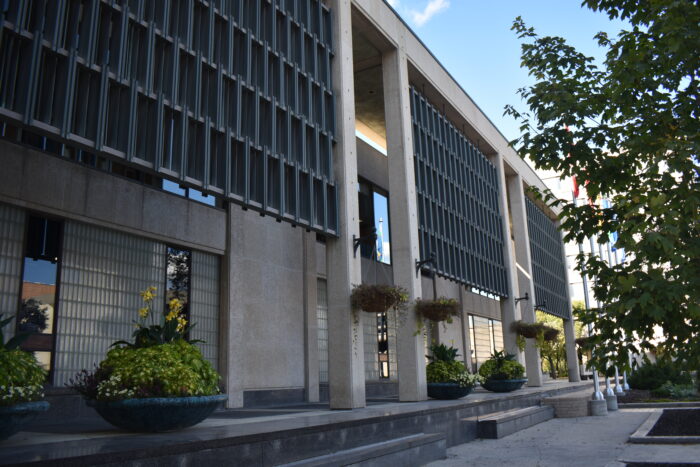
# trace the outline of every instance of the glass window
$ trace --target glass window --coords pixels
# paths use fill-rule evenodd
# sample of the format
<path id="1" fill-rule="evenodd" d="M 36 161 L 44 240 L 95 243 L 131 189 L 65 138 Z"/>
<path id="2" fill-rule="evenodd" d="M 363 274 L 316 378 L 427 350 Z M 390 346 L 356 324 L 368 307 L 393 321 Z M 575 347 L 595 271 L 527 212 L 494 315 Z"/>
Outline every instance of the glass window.
<path id="1" fill-rule="evenodd" d="M 472 369 L 472 372 L 476 373 L 477 369 L 476 344 L 476 336 L 475 329 L 474 316 L 469 314 L 468 318 L 469 330 L 471 343 L 470 348 L 470 353 Z"/>
<path id="2" fill-rule="evenodd" d="M 378 351 L 379 373 L 379 378 L 389 378 L 389 352 L 388 329 L 388 325 L 387 312 L 383 312 L 381 313 L 377 313 L 377 331 Z"/>
<path id="3" fill-rule="evenodd" d="M 162 185 L 162 189 L 165 191 L 211 206 L 216 206 L 216 199 L 214 196 L 206 194 L 193 188 L 184 187 L 175 182 L 163 178 Z"/>
<path id="4" fill-rule="evenodd" d="M 167 179 L 163 179 L 163 183 L 162 188 L 166 191 L 181 196 L 186 197 L 187 193 L 186 188 L 181 187 L 180 185 Z"/>
<path id="5" fill-rule="evenodd" d="M 16 328 L 19 333 L 29 333 L 29 337 L 22 345 L 22 349 L 33 352 L 38 361 L 47 371 L 51 371 L 52 367 L 54 344 L 54 335 L 56 327 L 57 293 L 60 250 L 60 236 L 61 226 L 60 222 L 36 216 L 28 216 L 20 309 L 16 321 Z"/>
<path id="6" fill-rule="evenodd" d="M 191 274 L 191 251 L 168 246 L 167 251 L 166 278 L 166 308 L 169 301 L 175 298 L 179 299 L 183 306 L 183 313 L 189 321 L 190 284 Z"/>
<path id="7" fill-rule="evenodd" d="M 391 264 L 391 250 L 388 195 L 381 193 L 379 189 L 368 182 L 364 181 L 359 181 L 358 193 L 360 228 L 360 237 L 367 237 L 376 231 L 377 237 L 376 244 L 369 242 L 363 242 L 359 248 L 363 257 L 375 259 L 386 264 Z"/>

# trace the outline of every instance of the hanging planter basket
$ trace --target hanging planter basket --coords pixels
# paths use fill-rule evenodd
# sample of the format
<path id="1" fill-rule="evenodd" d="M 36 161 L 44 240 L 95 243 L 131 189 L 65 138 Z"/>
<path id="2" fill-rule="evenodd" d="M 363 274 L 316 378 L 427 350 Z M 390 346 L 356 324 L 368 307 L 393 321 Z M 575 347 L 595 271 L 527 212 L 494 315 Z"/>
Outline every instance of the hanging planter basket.
<path id="1" fill-rule="evenodd" d="M 354 287 L 351 296 L 351 303 L 353 310 L 361 310 L 370 313 L 382 313 L 387 311 L 388 309 L 393 308 L 397 310 L 405 308 L 408 298 L 408 294 L 406 290 L 400 287 L 387 285 L 374 285 L 362 284 Z"/>
<path id="2" fill-rule="evenodd" d="M 537 338 L 539 334 L 543 332 L 545 327 L 542 323 L 527 323 L 523 321 L 517 321 L 512 324 L 512 329 L 516 334 L 526 338 Z"/>
<path id="3" fill-rule="evenodd" d="M 543 337 L 544 341 L 551 342 L 556 341 L 560 333 L 560 330 L 551 327 L 545 326 L 543 332 Z"/>
<path id="4" fill-rule="evenodd" d="M 416 312 L 424 318 L 434 322 L 451 322 L 453 317 L 459 315 L 459 303 L 455 300 L 442 297 L 434 300 L 417 300 L 415 306 Z"/>

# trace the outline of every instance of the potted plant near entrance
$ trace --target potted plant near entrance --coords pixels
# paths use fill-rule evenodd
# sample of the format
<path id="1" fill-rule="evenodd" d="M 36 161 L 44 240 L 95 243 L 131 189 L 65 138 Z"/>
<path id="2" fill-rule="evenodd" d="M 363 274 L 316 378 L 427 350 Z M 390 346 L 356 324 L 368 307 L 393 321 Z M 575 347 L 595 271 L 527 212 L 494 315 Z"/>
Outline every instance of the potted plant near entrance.
<path id="1" fill-rule="evenodd" d="M 483 388 L 493 392 L 510 392 L 521 388 L 527 380 L 524 376 L 525 368 L 515 360 L 515 356 L 511 354 L 506 354 L 505 351 L 500 351 L 493 354 L 491 358 L 482 364 L 479 370 L 479 375 L 486 380 L 481 384 Z"/>
<path id="2" fill-rule="evenodd" d="M 20 430 L 22 426 L 41 412 L 48 410 L 50 404 L 43 400 L 43 385 L 46 378 L 46 372 L 37 362 L 35 358 L 31 353 L 21 350 L 19 347 L 23 340 L 27 338 L 29 334 L 19 334 L 5 342 L 2 328 L 12 321 L 14 317 L 3 319 L 4 314 L 0 313 L 0 440 L 6 439 Z"/>
<path id="3" fill-rule="evenodd" d="M 476 385 L 483 380 L 480 376 L 469 373 L 462 362 L 456 361 L 458 354 L 457 349 L 440 344 L 431 346 L 432 356 L 427 356 L 432 361 L 426 366 L 427 386 L 428 396 L 435 399 L 448 400 L 461 398 L 469 394 Z"/>
<path id="4" fill-rule="evenodd" d="M 228 397 L 221 394 L 218 386 L 219 376 L 210 363 L 204 359 L 199 349 L 194 344 L 198 341 L 187 341 L 186 336 L 191 327 L 182 312 L 182 303 L 176 298 L 169 301 L 168 308 L 159 319 L 150 307 L 155 296 L 155 287 L 150 287 L 141 293 L 145 306 L 138 310 L 139 316 L 133 336 L 133 342 L 121 341 L 115 342 L 105 358 L 92 373 L 84 369 L 67 384 L 82 394 L 90 405 L 108 422 L 122 429 L 138 432 L 160 432 L 184 428 L 199 423 L 211 414 Z M 148 319 L 152 324 L 146 325 Z"/>

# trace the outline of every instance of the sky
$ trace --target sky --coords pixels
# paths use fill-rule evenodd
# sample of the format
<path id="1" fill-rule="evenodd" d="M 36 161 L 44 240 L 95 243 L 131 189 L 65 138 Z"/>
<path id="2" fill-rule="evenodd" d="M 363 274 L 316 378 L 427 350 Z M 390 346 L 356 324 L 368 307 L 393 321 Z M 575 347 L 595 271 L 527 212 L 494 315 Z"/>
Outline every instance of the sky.
<path id="1" fill-rule="evenodd" d="M 525 70 L 520 68 L 520 41 L 510 28 L 515 18 L 520 15 L 529 26 L 534 26 L 539 35 L 553 35 L 565 37 L 569 43 L 584 53 L 602 60 L 605 52 L 592 37 L 598 32 L 604 31 L 613 36 L 623 27 L 623 23 L 610 21 L 605 14 L 593 12 L 580 6 L 579 0 L 387 0 L 396 10 L 460 85 L 509 140 L 516 138 L 519 134 L 517 122 L 511 117 L 503 115 L 504 106 L 510 104 L 521 110 L 528 110 L 517 94 L 517 89 L 532 83 Z"/>

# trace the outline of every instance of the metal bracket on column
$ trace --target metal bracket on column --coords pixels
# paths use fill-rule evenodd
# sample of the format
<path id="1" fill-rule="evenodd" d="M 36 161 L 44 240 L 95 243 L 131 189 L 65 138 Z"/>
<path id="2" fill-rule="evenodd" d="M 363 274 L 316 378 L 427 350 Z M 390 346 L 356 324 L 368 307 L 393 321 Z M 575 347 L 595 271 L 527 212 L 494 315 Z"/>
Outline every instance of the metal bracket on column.
<path id="1" fill-rule="evenodd" d="M 372 242 L 372 243 L 376 242 L 377 238 L 376 228 L 374 228 L 370 234 L 360 237 L 356 237 L 353 233 L 353 257 L 356 257 L 357 250 L 361 244 L 366 243 Z"/>
<path id="2" fill-rule="evenodd" d="M 529 301 L 529 294 L 527 291 L 523 297 L 519 297 L 514 299 L 515 305 L 517 305 L 521 300 Z"/>
<path id="3" fill-rule="evenodd" d="M 434 252 L 431 252 L 428 258 L 423 260 L 416 260 L 415 262 L 416 272 L 416 276 L 417 278 L 419 274 L 421 269 L 427 264 L 432 264 L 434 270 L 437 266 L 436 261 L 436 256 Z"/>
<path id="4" fill-rule="evenodd" d="M 544 299 L 543 303 L 534 305 L 534 310 L 546 311 L 547 305 L 546 299 L 545 301 Z"/>

